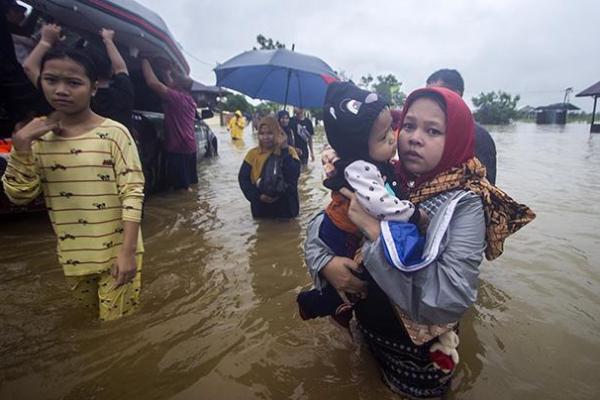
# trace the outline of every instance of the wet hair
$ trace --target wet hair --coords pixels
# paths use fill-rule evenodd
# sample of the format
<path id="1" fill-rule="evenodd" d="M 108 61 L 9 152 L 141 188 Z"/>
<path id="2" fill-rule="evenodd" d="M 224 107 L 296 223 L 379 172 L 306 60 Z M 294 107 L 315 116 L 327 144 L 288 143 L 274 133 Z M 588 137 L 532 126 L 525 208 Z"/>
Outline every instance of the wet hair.
<path id="1" fill-rule="evenodd" d="M 110 79 L 113 74 L 112 64 L 104 46 L 99 45 L 97 41 L 95 41 L 88 44 L 83 50 L 91 59 L 95 65 L 98 76 L 101 79 Z"/>
<path id="2" fill-rule="evenodd" d="M 97 81 L 98 77 L 96 66 L 91 58 L 82 50 L 65 47 L 56 47 L 48 51 L 43 57 L 40 64 L 40 78 L 38 78 L 38 87 L 41 88 L 40 81 L 42 73 L 44 69 L 45 63 L 51 60 L 64 59 L 70 59 L 83 67 L 85 74 L 90 80 L 92 84 Z"/>
<path id="3" fill-rule="evenodd" d="M 429 76 L 426 82 L 428 84 L 433 84 L 440 81 L 444 83 L 443 86 L 457 93 L 461 96 L 463 96 L 464 90 L 464 81 L 462 77 L 458 71 L 454 69 L 440 69 Z"/>

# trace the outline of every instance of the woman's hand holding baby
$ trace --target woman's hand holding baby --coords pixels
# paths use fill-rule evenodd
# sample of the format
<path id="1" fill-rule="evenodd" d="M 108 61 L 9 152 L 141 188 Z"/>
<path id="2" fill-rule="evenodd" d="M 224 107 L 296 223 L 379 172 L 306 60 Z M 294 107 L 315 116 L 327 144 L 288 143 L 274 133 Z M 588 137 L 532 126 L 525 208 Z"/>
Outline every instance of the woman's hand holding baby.
<path id="1" fill-rule="evenodd" d="M 362 207 L 358 201 L 355 194 L 346 188 L 342 188 L 339 192 L 350 200 L 350 205 L 348 211 L 348 216 L 352 222 L 356 225 L 367 238 L 372 241 L 376 240 L 380 234 L 380 221 L 368 214 Z"/>

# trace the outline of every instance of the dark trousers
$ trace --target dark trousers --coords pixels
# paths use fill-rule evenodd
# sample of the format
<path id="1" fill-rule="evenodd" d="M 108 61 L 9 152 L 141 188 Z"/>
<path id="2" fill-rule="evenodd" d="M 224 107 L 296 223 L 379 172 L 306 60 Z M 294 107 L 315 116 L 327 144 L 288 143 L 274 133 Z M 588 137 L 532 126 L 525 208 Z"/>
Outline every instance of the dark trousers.
<path id="1" fill-rule="evenodd" d="M 168 186 L 177 189 L 187 189 L 190 185 L 198 183 L 196 152 L 188 154 L 167 153 L 167 172 Z"/>

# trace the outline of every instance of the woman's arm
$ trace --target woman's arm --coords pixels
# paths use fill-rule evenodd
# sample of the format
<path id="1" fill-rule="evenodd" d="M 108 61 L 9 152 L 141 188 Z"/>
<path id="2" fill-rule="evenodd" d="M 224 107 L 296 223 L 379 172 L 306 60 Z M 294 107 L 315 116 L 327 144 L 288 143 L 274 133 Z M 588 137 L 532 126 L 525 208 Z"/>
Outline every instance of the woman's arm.
<path id="1" fill-rule="evenodd" d="M 119 51 L 114 42 L 115 31 L 103 28 L 101 29 L 100 34 L 102 38 L 109 58 L 112 66 L 112 70 L 114 74 L 123 73 L 128 75 L 128 69 L 126 64 L 122 56 Z"/>
<path id="2" fill-rule="evenodd" d="M 485 248 L 485 220 L 481 199 L 473 193 L 466 195 L 458 201 L 436 260 L 424 268 L 414 272 L 403 272 L 390 265 L 386 259 L 380 237 L 367 241 L 363 247 L 363 262 L 376 282 L 395 304 L 407 312 L 411 319 L 419 323 L 428 324 L 443 324 L 459 320 L 476 299 L 478 284 L 479 267 L 483 259 L 483 252 Z"/>
<path id="3" fill-rule="evenodd" d="M 251 172 L 252 168 L 250 164 L 245 161 L 243 161 L 238 174 L 238 180 L 240 188 L 247 200 L 253 203 L 258 202 L 260 198 L 260 192 L 258 188 L 252 183 L 251 178 Z"/>
<path id="4" fill-rule="evenodd" d="M 380 235 L 381 231 L 380 222 L 365 211 L 360 204 L 355 193 L 346 188 L 342 188 L 339 192 L 350 200 L 350 205 L 348 211 L 348 216 L 353 223 L 358 226 L 358 227 L 366 238 L 371 241 L 376 240 Z"/>
<path id="5" fill-rule="evenodd" d="M 323 220 L 323 215 L 322 213 L 315 216 L 309 223 L 307 229 L 307 236 L 304 245 L 305 260 L 310 274 L 317 289 L 321 290 L 329 283 L 340 292 L 354 293 L 362 296 L 366 295 L 367 289 L 367 284 L 354 275 L 351 270 L 358 271 L 359 267 L 354 260 L 345 257 L 337 256 L 324 242 L 319 235 L 320 227 Z"/>
<path id="6" fill-rule="evenodd" d="M 282 149 L 283 167 L 283 171 L 284 179 L 287 185 L 286 191 L 296 193 L 297 190 L 298 180 L 300 173 L 300 162 L 292 156 L 289 152 L 289 148 L 284 148 L 286 149 Z"/>
<path id="7" fill-rule="evenodd" d="M 45 24 L 41 30 L 41 39 L 24 61 L 23 68 L 25 73 L 33 85 L 37 87 L 40 73 L 41 63 L 43 56 L 54 46 L 56 42 L 60 40 L 61 30 L 61 26 L 54 24 Z"/>
<path id="8" fill-rule="evenodd" d="M 310 157 L 311 161 L 314 161 L 315 157 L 314 156 L 313 144 L 314 128 L 312 123 L 310 119 L 307 119 L 307 123 L 306 127 L 309 132 L 308 149 L 309 147 L 310 153 Z"/>
<path id="9" fill-rule="evenodd" d="M 150 63 L 147 59 L 142 59 L 142 72 L 147 85 L 156 93 L 161 97 L 166 97 L 168 92 L 168 87 L 161 82 L 156 75 Z"/>

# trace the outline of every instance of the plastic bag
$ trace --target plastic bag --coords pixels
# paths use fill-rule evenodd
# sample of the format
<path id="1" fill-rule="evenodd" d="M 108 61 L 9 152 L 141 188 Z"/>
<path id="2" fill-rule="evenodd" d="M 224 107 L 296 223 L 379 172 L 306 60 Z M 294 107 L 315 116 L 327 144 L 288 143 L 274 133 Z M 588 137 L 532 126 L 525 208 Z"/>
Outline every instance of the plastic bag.
<path id="1" fill-rule="evenodd" d="M 258 186 L 260 192 L 270 197 L 279 197 L 286 189 L 286 185 L 283 173 L 283 161 L 282 156 L 272 153 L 266 161 L 263 167 L 260 180 Z"/>

